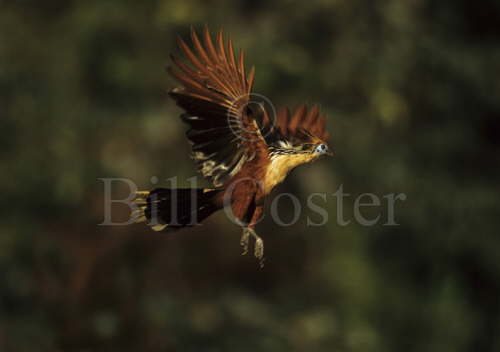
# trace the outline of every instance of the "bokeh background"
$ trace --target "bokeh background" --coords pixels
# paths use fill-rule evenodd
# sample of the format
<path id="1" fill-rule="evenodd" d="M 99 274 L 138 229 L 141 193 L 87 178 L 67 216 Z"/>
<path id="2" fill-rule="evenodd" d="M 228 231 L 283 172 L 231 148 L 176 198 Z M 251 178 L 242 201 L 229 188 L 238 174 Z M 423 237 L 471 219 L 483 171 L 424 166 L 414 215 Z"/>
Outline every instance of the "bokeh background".
<path id="1" fill-rule="evenodd" d="M 0 222 L 0 351 L 500 351 L 499 167 L 500 155 L 500 4 L 494 0 L 475 2 L 462 0 L 314 1 L 205 1 L 183 0 L 127 1 L 0 0 L 0 188 L 2 196 Z M 277 192 L 292 192 L 305 207 L 310 192 L 326 192 L 330 221 L 322 227 L 307 226 L 307 216 L 318 222 L 317 215 L 306 208 L 295 225 L 282 228 L 268 219 L 257 229 L 266 242 L 266 266 L 261 270 L 252 256 L 240 256 L 239 229 L 218 213 L 201 226 L 174 234 L 156 234 L 142 225 L 108 227 L 96 225 L 103 221 L 103 177 L 128 177 L 141 188 L 152 188 L 150 176 L 166 179 L 178 175 L 181 184 L 195 175 L 178 110 L 165 94 L 175 83 L 164 71 L 178 34 L 188 38 L 190 24 L 200 29 L 206 22 L 213 30 L 223 27 L 257 68 L 255 91 L 271 98 L 277 105 L 319 102 L 327 115 L 336 157 L 297 169 Z M 375 194 L 406 193 L 407 200 L 396 204 L 395 217 L 400 226 L 384 226 L 388 208 L 383 206 L 364 213 L 368 218 L 382 214 L 376 226 L 337 225 L 335 192 L 340 184 L 349 195 L 342 203 L 345 219 L 352 219 L 355 196 L 368 191 Z M 114 204 L 113 219 L 120 221 L 128 217 L 127 206 Z M 284 220 L 290 219 L 292 204 L 282 199 L 279 210 Z M 117 183 L 112 195 L 117 198 L 125 196 L 128 188 Z"/>

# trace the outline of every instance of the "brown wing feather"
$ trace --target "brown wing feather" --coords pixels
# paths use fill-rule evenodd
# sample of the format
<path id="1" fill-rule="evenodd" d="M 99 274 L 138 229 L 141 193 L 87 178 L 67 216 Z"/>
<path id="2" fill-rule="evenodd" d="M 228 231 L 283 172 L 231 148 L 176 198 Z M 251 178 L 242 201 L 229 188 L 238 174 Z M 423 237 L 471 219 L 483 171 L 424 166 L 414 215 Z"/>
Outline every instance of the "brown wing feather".
<path id="1" fill-rule="evenodd" d="M 292 114 L 288 108 L 282 108 L 277 112 L 276 127 L 279 133 L 285 138 L 292 141 L 296 139 L 300 140 L 304 138 L 304 131 L 308 134 L 310 134 L 324 141 L 328 141 L 329 135 L 326 129 L 326 116 L 320 113 L 319 106 L 314 104 L 309 110 L 305 103 L 295 109 Z"/>
<path id="2" fill-rule="evenodd" d="M 183 120 L 191 126 L 186 135 L 193 145 L 193 157 L 197 164 L 199 171 L 213 182 L 215 186 L 220 186 L 239 171 L 245 162 L 251 159 L 258 148 L 268 150 L 254 119 L 245 107 L 249 101 L 255 72 L 253 67 L 247 76 L 244 65 L 244 55 L 241 51 L 236 62 L 232 41 L 228 41 L 227 50 L 224 42 L 222 30 L 217 33 L 215 46 L 207 27 L 205 27 L 202 42 L 193 28 L 191 32 L 193 50 L 179 37 L 178 44 L 188 61 L 189 65 L 183 63 L 172 55 L 172 61 L 178 70 L 169 69 L 170 74 L 179 81 L 182 86 L 172 89 L 169 93 L 179 106 L 187 112 L 182 115 Z"/>

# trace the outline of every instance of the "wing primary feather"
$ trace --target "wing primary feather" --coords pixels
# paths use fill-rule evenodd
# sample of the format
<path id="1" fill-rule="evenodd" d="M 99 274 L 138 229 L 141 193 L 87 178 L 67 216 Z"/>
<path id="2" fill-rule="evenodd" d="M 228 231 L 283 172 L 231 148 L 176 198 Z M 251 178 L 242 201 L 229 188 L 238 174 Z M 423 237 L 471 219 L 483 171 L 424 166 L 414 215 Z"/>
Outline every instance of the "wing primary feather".
<path id="1" fill-rule="evenodd" d="M 222 61 L 229 67 L 227 58 L 224 45 L 223 35 L 223 31 L 221 29 L 217 34 L 216 41 L 218 50 L 217 52 L 221 60 Z"/>
<path id="2" fill-rule="evenodd" d="M 314 130 L 316 129 L 315 123 L 319 114 L 319 108 L 317 104 L 315 104 L 308 112 L 304 122 L 304 128 Z"/>
<path id="3" fill-rule="evenodd" d="M 200 71 L 204 71 L 204 67 L 202 63 L 198 60 L 191 50 L 181 37 L 178 37 L 178 44 L 181 49 L 190 62 Z"/>
<path id="4" fill-rule="evenodd" d="M 201 44 L 197 34 L 193 27 L 191 27 L 191 38 L 194 46 L 202 59 L 204 60 L 205 64 L 209 65 L 213 65 L 212 61 L 211 61 L 202 45 Z"/>
<path id="5" fill-rule="evenodd" d="M 212 101 L 217 102 L 225 106 L 229 106 L 226 100 L 219 95 L 213 92 L 189 77 L 181 74 L 170 68 L 169 69 L 169 73 L 182 83 L 188 88 L 193 91 L 199 95 L 205 95 L 209 97 Z M 190 92 L 189 95 L 193 95 Z"/>
<path id="6" fill-rule="evenodd" d="M 252 91 L 254 82 L 255 74 L 255 66 L 252 66 L 252 67 L 248 75 L 247 79 L 247 83 L 246 88 L 247 86 L 247 91 L 250 92 Z"/>
<path id="7" fill-rule="evenodd" d="M 239 53 L 238 68 L 241 85 L 246 88 L 246 76 L 244 64 L 244 51 L 240 49 Z"/>
<path id="8" fill-rule="evenodd" d="M 236 67 L 235 59 L 234 50 L 232 43 L 232 42 L 229 38 L 228 43 L 228 47 L 229 63 L 232 70 L 236 78 L 237 76 L 238 78 L 238 73 Z"/>
<path id="9" fill-rule="evenodd" d="M 300 123 L 303 118 L 306 111 L 307 111 L 307 107 L 306 104 L 302 104 L 296 110 L 292 117 L 291 116 L 290 122 L 288 126 L 289 133 L 294 134 L 295 134 Z"/>
<path id="10" fill-rule="evenodd" d="M 210 33 L 208 28 L 209 27 L 205 25 L 204 30 L 204 39 L 205 45 L 211 58 L 213 62 L 217 62 L 220 58 L 218 56 L 213 44 Z"/>
<path id="11" fill-rule="evenodd" d="M 196 74 L 190 67 L 181 62 L 172 54 L 170 54 L 170 57 L 173 63 L 182 71 L 188 76 L 195 76 Z M 167 70 L 170 73 L 171 66 L 167 68 Z"/>

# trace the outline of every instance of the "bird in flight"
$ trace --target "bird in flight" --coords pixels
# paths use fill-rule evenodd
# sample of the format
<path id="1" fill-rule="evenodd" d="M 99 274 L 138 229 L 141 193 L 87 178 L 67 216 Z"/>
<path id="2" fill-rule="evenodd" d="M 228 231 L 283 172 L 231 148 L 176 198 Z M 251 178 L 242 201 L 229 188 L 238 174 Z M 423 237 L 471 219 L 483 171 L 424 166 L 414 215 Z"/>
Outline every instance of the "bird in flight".
<path id="1" fill-rule="evenodd" d="M 324 155 L 331 155 L 327 142 L 329 136 L 325 127 L 325 117 L 316 105 L 309 108 L 304 104 L 291 111 L 287 108 L 276 110 L 263 105 L 261 97 L 252 92 L 255 71 L 254 67 L 246 74 L 243 51 L 236 55 L 231 40 L 224 41 L 222 30 L 218 32 L 213 40 L 206 25 L 201 38 L 192 27 L 191 31 L 192 47 L 188 46 L 182 38 L 178 38 L 178 45 L 189 63 L 183 62 L 171 55 L 175 68 L 169 68 L 169 73 L 181 84 L 169 91 L 169 95 L 184 112 L 180 117 L 189 127 L 186 135 L 192 146 L 192 156 L 200 173 L 211 181 L 213 188 L 157 188 L 150 191 L 140 191 L 136 193 L 134 215 L 136 222 L 145 222 L 155 231 L 180 228 L 198 224 L 214 212 L 225 208 L 242 229 L 241 244 L 243 248 L 243 255 L 247 253 L 251 236 L 255 240 L 254 254 L 263 266 L 264 242 L 255 231 L 255 226 L 261 218 L 266 198 L 276 185 L 280 184 L 292 169 L 302 164 L 310 162 Z"/>

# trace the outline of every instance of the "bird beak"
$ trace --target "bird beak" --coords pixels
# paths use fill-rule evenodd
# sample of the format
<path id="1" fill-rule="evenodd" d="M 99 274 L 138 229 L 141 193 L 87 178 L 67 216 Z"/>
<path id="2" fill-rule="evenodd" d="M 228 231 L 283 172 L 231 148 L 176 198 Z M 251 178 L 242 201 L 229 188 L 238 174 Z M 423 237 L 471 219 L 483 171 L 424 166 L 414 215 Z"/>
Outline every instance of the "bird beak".
<path id="1" fill-rule="evenodd" d="M 333 150 L 329 148 L 327 152 L 326 151 L 325 155 L 333 157 L 334 155 L 334 154 Z"/>

